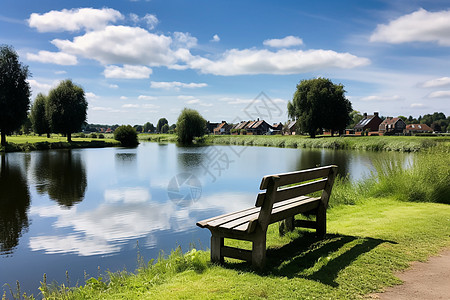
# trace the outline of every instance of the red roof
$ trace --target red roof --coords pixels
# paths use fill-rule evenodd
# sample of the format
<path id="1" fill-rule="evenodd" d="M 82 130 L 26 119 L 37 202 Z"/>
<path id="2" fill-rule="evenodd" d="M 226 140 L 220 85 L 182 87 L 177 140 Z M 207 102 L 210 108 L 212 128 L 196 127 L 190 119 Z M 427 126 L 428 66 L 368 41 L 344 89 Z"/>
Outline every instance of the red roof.
<path id="1" fill-rule="evenodd" d="M 428 131 L 432 132 L 433 130 L 426 124 L 410 124 L 406 126 L 406 130 L 411 131 Z"/>

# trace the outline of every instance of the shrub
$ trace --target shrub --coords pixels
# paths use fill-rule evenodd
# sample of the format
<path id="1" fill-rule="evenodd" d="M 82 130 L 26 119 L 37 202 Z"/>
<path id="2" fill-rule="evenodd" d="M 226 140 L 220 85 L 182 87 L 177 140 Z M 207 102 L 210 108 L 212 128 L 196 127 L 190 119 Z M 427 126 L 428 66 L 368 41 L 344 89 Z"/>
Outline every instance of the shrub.
<path id="1" fill-rule="evenodd" d="M 120 142 L 122 146 L 131 147 L 138 145 L 138 141 L 137 134 L 136 130 L 131 126 L 129 125 L 122 125 L 117 128 L 114 132 L 114 139 L 119 141 Z"/>
<path id="2" fill-rule="evenodd" d="M 104 134 L 99 134 L 98 137 L 100 139 L 104 139 L 105 138 Z"/>
<path id="3" fill-rule="evenodd" d="M 91 133 L 89 136 L 89 138 L 97 138 L 97 134 L 95 133 Z"/>

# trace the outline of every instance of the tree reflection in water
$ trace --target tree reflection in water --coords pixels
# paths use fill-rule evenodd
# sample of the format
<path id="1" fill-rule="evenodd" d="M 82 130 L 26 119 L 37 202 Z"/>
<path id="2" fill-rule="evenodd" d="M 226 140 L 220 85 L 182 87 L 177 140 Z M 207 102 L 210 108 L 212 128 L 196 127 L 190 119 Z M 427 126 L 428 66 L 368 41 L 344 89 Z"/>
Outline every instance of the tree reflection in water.
<path id="1" fill-rule="evenodd" d="M 11 254 L 13 250 L 18 244 L 21 234 L 28 229 L 29 223 L 27 212 L 30 205 L 30 197 L 26 177 L 18 165 L 9 164 L 5 154 L 1 155 L 0 180 L 0 254 Z"/>
<path id="2" fill-rule="evenodd" d="M 51 199 L 55 201 L 61 206 L 70 207 L 77 203 L 81 202 L 84 198 L 87 185 L 86 170 L 79 154 L 75 153 L 71 150 L 59 150 L 57 151 L 46 151 L 41 153 L 36 162 L 34 171 L 37 184 L 37 189 L 40 194 L 47 193 Z"/>

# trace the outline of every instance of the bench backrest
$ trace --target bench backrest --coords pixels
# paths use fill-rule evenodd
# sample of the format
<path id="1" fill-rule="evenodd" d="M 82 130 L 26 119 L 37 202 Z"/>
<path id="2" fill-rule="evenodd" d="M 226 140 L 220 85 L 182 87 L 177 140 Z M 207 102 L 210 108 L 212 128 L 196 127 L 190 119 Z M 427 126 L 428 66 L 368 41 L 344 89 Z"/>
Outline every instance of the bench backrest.
<path id="1" fill-rule="evenodd" d="M 273 204 L 282 201 L 313 193 L 318 191 L 322 191 L 321 198 L 322 203 L 326 208 L 328 205 L 328 201 L 337 171 L 337 166 L 333 165 L 321 167 L 293 172 L 264 176 L 259 189 L 267 191 L 258 194 L 255 206 L 261 208 L 258 221 L 263 228 L 267 228 Z"/>

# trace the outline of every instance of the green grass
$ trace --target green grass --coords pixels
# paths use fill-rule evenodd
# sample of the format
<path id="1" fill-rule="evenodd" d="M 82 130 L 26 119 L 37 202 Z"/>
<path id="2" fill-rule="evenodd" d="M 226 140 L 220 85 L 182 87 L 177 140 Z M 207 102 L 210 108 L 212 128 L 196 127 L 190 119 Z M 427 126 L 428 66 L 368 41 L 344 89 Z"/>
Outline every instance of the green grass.
<path id="1" fill-rule="evenodd" d="M 138 134 L 138 139 L 142 141 L 158 142 L 163 143 L 168 143 L 168 142 L 172 143 L 176 143 L 177 141 L 177 135 L 173 134 Z"/>
<path id="2" fill-rule="evenodd" d="M 168 256 L 146 263 L 138 256 L 138 269 L 134 272 L 107 273 L 103 278 L 91 278 L 82 286 L 71 288 L 64 286 L 50 287 L 44 283 L 41 288 L 44 296 L 49 299 L 215 299 L 353 299 L 400 283 L 393 273 L 407 268 L 412 261 L 424 261 L 431 255 L 450 245 L 450 205 L 435 202 L 449 203 L 450 159 L 448 148 L 436 148 L 417 155 L 413 166 L 404 166 L 394 162 L 380 162 L 375 165 L 379 173 L 353 184 L 341 178 L 336 181 L 330 201 L 332 205 L 328 211 L 328 233 L 325 239 L 317 240 L 311 231 L 297 229 L 280 237 L 277 223 L 269 226 L 267 241 L 269 248 L 267 254 L 267 267 L 261 272 L 254 271 L 247 264 L 227 259 L 224 267 L 209 263 L 209 252 L 192 250 L 184 255 L 178 248 Z M 227 245 L 246 244 L 240 241 L 226 240 Z"/>
<path id="3" fill-rule="evenodd" d="M 119 146 L 119 142 L 111 138 L 96 139 L 88 138 L 80 138 L 73 135 L 71 143 L 67 142 L 67 138 L 54 134 L 49 138 L 42 136 L 27 135 L 15 136 L 7 136 L 7 147 L 0 146 L 0 152 L 10 152 L 25 151 L 40 150 L 55 149 L 78 148 L 95 148 Z"/>
<path id="4" fill-rule="evenodd" d="M 450 148 L 450 137 L 446 136 L 435 137 L 403 136 L 372 136 L 350 137 L 328 137 L 310 138 L 306 136 L 283 136 L 279 135 L 267 136 L 244 135 L 240 136 L 227 135 L 215 136 L 211 135 L 204 138 L 206 144 L 246 145 L 280 147 L 301 148 L 320 148 L 343 149 L 382 151 L 393 151 L 414 152 L 442 145 Z"/>

